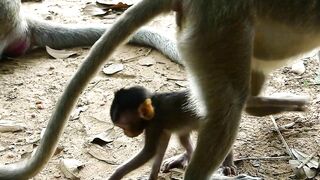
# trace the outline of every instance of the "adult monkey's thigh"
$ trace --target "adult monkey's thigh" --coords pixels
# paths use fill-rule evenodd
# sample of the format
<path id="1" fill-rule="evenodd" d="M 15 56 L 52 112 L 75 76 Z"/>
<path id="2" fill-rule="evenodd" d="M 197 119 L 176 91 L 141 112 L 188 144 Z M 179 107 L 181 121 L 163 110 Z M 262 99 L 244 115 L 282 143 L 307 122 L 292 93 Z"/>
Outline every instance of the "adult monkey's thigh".
<path id="1" fill-rule="evenodd" d="M 237 134 L 241 115 L 246 99 L 249 94 L 250 68 L 252 54 L 253 38 L 253 18 L 251 1 L 224 1 L 220 0 L 210 1 L 205 0 L 191 1 L 192 0 L 183 2 L 181 13 L 179 18 L 181 19 L 180 32 L 178 39 L 178 46 L 180 50 L 181 56 L 185 61 L 186 66 L 189 71 L 189 76 L 192 82 L 197 85 L 191 87 L 195 90 L 194 94 L 198 96 L 199 104 L 205 107 L 205 114 L 207 121 L 203 126 L 200 132 L 196 149 L 185 175 L 185 179 L 190 180 L 198 179 L 201 180 L 208 179 L 214 170 L 217 169 L 229 151 Z"/>

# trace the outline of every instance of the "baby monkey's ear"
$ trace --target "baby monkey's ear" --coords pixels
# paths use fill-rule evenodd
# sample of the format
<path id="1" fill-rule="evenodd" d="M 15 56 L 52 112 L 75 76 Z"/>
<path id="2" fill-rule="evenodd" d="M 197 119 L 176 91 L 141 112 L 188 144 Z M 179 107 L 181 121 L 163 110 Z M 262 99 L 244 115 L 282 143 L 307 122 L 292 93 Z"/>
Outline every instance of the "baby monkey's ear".
<path id="1" fill-rule="evenodd" d="M 152 105 L 152 102 L 150 98 L 146 99 L 142 104 L 141 103 L 138 109 L 139 114 L 140 118 L 144 119 L 145 120 L 151 120 L 154 116 L 155 115 L 154 108 Z"/>

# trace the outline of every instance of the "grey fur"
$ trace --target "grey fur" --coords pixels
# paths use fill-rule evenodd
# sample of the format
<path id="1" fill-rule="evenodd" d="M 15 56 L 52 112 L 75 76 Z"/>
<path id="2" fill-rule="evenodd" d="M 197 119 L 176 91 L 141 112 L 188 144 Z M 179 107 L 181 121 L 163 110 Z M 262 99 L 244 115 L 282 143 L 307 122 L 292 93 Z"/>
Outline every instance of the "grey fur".
<path id="1" fill-rule="evenodd" d="M 129 43 L 138 44 L 152 47 L 156 49 L 166 56 L 171 60 L 179 64 L 183 64 L 183 62 L 180 57 L 178 52 L 177 45 L 175 41 L 157 32 L 150 29 L 145 28 L 141 28 L 133 35 L 129 41 Z"/>
<path id="2" fill-rule="evenodd" d="M 28 25 L 28 30 L 31 36 L 32 36 L 33 44 L 37 46 L 42 47 L 48 46 L 52 48 L 59 49 L 74 47 L 79 46 L 90 46 L 94 44 L 101 36 L 106 30 L 106 25 L 76 25 L 72 24 L 68 25 L 59 24 L 45 21 L 37 20 L 29 16 L 26 20 Z"/>
<path id="3" fill-rule="evenodd" d="M 29 26 L 29 30 L 32 35 L 35 45 L 42 47 L 48 46 L 52 48 L 60 49 L 73 47 L 78 46 L 90 46 L 94 44 L 101 36 L 106 30 L 110 29 L 111 25 L 66 25 L 50 23 L 45 21 L 36 20 L 31 18 L 26 18 Z M 177 63 L 182 64 L 175 41 L 149 28 L 140 28 L 129 40 L 129 44 L 135 44 L 152 47 L 156 49 L 166 56 L 171 60 Z"/>

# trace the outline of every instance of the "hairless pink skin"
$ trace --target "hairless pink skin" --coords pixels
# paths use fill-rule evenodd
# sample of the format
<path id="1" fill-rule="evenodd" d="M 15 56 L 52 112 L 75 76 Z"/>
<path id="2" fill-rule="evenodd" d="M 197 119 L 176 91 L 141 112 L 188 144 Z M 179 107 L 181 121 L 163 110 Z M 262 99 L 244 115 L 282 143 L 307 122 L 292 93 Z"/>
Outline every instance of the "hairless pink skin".
<path id="1" fill-rule="evenodd" d="M 4 50 L 4 54 L 5 56 L 14 57 L 20 56 L 26 53 L 26 52 L 30 47 L 30 40 L 27 38 L 22 38 L 24 39 L 19 39 L 14 41 Z"/>

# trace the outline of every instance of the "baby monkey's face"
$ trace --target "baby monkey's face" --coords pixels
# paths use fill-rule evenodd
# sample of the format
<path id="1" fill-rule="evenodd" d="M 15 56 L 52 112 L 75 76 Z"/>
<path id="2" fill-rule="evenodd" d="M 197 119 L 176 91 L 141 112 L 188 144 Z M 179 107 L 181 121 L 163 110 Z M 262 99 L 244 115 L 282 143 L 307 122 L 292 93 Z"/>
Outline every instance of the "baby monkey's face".
<path id="1" fill-rule="evenodd" d="M 140 118 L 139 113 L 138 111 L 124 111 L 124 113 L 123 111 L 114 125 L 122 129 L 123 129 L 124 134 L 129 137 L 134 137 L 138 136 L 143 133 L 144 130 L 146 126 L 146 124 L 144 120 Z"/>

